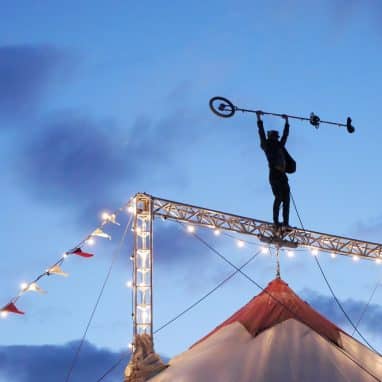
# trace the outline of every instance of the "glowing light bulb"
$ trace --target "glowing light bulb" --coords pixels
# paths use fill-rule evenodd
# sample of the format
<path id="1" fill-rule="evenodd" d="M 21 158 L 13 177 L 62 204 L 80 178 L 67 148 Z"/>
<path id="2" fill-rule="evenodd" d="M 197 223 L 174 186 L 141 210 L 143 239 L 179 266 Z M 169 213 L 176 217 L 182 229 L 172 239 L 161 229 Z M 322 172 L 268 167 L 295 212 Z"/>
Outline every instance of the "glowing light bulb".
<path id="1" fill-rule="evenodd" d="M 133 206 L 131 205 L 129 205 L 127 209 L 127 210 L 129 213 L 133 213 L 135 210 Z"/>
<path id="2" fill-rule="evenodd" d="M 195 231 L 195 227 L 191 225 L 188 225 L 187 227 L 187 231 L 191 233 L 193 233 Z"/>
<path id="3" fill-rule="evenodd" d="M 355 255 L 353 257 L 353 261 L 356 261 L 354 262 L 359 261 L 359 256 Z"/>
<path id="4" fill-rule="evenodd" d="M 20 289 L 24 291 L 25 290 L 28 288 L 28 283 L 24 282 L 20 284 Z"/>
<path id="5" fill-rule="evenodd" d="M 295 257 L 294 256 L 294 252 L 290 250 L 289 249 L 286 253 L 289 258 Z"/>
<path id="6" fill-rule="evenodd" d="M 334 253 L 330 253 L 331 258 L 334 258 L 332 259 L 336 258 L 337 255 Z"/>
<path id="7" fill-rule="evenodd" d="M 379 258 L 378 258 L 374 261 L 376 261 L 376 264 L 381 264 L 382 262 L 382 260 Z"/>
<path id="8" fill-rule="evenodd" d="M 267 254 L 268 253 L 268 249 L 265 247 L 261 247 L 261 253 L 263 254 Z"/>
<path id="9" fill-rule="evenodd" d="M 68 255 L 65 251 L 62 256 L 62 258 L 66 259 L 68 256 Z"/>
<path id="10" fill-rule="evenodd" d="M 240 240 L 237 241 L 237 246 L 240 248 L 244 247 L 245 244 L 244 241 Z"/>
<path id="11" fill-rule="evenodd" d="M 102 216 L 102 220 L 109 220 L 110 218 L 110 217 L 109 213 L 105 212 L 103 212 L 101 216 Z"/>
<path id="12" fill-rule="evenodd" d="M 131 342 L 130 344 L 129 342 L 128 347 L 130 350 L 133 350 L 134 346 Z"/>
<path id="13" fill-rule="evenodd" d="M 86 240 L 86 244 L 90 246 L 94 245 L 95 241 L 94 238 L 91 237 Z"/>
<path id="14" fill-rule="evenodd" d="M 129 288 L 132 288 L 133 284 L 134 283 L 130 280 L 126 282 L 126 286 Z"/>
<path id="15" fill-rule="evenodd" d="M 311 249 L 311 253 L 313 256 L 317 256 L 319 252 L 318 249 L 314 248 Z"/>
<path id="16" fill-rule="evenodd" d="M 214 231 L 214 235 L 217 236 L 219 236 L 221 233 L 219 229 L 215 229 Z"/>
<path id="17" fill-rule="evenodd" d="M 1 311 L 0 313 L 0 317 L 4 319 L 5 318 L 8 316 L 8 312 L 6 311 Z"/>

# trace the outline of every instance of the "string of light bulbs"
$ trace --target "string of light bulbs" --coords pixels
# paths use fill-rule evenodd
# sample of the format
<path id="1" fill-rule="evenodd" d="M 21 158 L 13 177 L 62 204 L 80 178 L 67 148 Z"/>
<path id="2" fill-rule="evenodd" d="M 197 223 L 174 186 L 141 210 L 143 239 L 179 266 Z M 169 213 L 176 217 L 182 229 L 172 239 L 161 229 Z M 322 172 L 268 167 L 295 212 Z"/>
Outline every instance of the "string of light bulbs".
<path id="1" fill-rule="evenodd" d="M 203 226 L 199 226 L 198 224 L 192 224 L 188 223 L 186 226 L 186 231 L 189 233 L 196 233 L 196 227 L 200 227 L 208 230 L 212 230 L 215 236 L 223 235 L 232 239 L 235 240 L 237 247 L 244 248 L 247 244 L 252 246 L 256 246 L 260 247 L 261 253 L 265 254 L 269 253 L 267 248 L 272 248 L 276 249 L 278 247 L 275 245 L 271 245 L 269 244 L 266 246 L 260 243 L 245 239 L 241 238 L 240 239 L 235 235 L 227 232 L 223 232 L 217 228 L 207 228 Z M 316 247 L 306 246 L 300 247 L 302 248 L 290 250 L 292 249 L 279 248 L 280 251 L 284 253 L 287 257 L 291 258 L 295 256 L 295 253 L 309 251 L 313 257 L 318 257 L 322 253 L 327 254 L 333 259 L 337 258 L 337 253 L 322 250 L 318 250 Z M 353 255 L 352 260 L 357 263 L 361 258 L 357 255 Z M 378 265 L 382 264 L 382 258 L 376 258 L 374 262 Z"/>
<path id="2" fill-rule="evenodd" d="M 48 293 L 37 284 L 43 278 L 52 275 L 67 277 L 69 274 L 62 269 L 62 265 L 69 256 L 76 256 L 89 259 L 95 255 L 83 249 L 84 246 L 90 246 L 94 244 L 96 237 L 111 240 L 111 235 L 104 231 L 104 227 L 109 224 L 120 225 L 117 220 L 119 214 L 124 211 L 131 213 L 135 210 L 132 204 L 132 198 L 127 203 L 112 213 L 107 212 L 103 212 L 101 218 L 101 224 L 83 239 L 70 249 L 63 253 L 58 260 L 31 281 L 21 283 L 19 292 L 5 305 L 0 309 L 0 318 L 6 318 L 10 313 L 15 314 L 22 315 L 26 314 L 16 306 L 17 301 L 27 292 L 37 292 L 43 294 Z"/>
<path id="3" fill-rule="evenodd" d="M 26 313 L 17 308 L 16 303 L 23 294 L 30 292 L 46 293 L 47 292 L 37 284 L 43 277 L 54 275 L 63 276 L 65 277 L 69 275 L 62 270 L 62 265 L 69 256 L 77 256 L 85 258 L 92 258 L 94 255 L 82 249 L 86 245 L 93 245 L 95 237 L 111 240 L 111 236 L 103 230 L 104 226 L 108 224 L 112 224 L 119 225 L 117 217 L 122 211 L 126 210 L 131 213 L 135 211 L 132 203 L 134 199 L 130 198 L 128 202 L 120 208 L 111 213 L 105 212 L 102 215 L 102 223 L 82 240 L 70 249 L 64 252 L 57 261 L 36 277 L 31 282 L 24 282 L 20 285 L 20 289 L 16 296 L 10 299 L 9 302 L 0 309 L 0 317 L 5 318 L 9 313 L 22 314 Z M 234 239 L 238 248 L 242 248 L 248 245 L 259 246 L 262 254 L 267 254 L 272 245 L 265 246 L 260 243 L 255 242 L 241 238 L 239 239 L 233 235 L 227 232 L 223 232 L 224 236 Z M 281 248 L 279 249 L 289 258 L 293 258 L 296 252 L 309 250 L 312 256 L 317 257 L 320 253 L 318 249 L 313 247 L 306 247 L 308 248 L 294 250 Z M 194 233 L 198 225 L 188 224 L 186 230 L 190 233 Z M 219 228 L 212 228 L 214 235 L 219 236 L 223 233 Z M 333 252 L 328 252 L 331 258 L 335 259 L 338 255 Z M 353 254 L 352 259 L 356 262 L 360 260 L 359 256 Z M 375 259 L 376 264 L 382 264 L 382 259 Z M 126 283 L 128 287 L 132 287 L 132 281 Z M 324 250 L 320 252 L 326 253 Z"/>

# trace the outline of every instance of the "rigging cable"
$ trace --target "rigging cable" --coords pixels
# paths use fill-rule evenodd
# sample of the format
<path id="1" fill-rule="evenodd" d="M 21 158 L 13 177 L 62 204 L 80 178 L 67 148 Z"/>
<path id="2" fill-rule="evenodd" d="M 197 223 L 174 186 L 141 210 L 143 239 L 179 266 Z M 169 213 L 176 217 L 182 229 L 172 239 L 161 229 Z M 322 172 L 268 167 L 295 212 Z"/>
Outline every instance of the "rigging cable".
<path id="1" fill-rule="evenodd" d="M 339 307 L 354 330 L 363 340 L 368 346 L 371 350 L 373 350 L 376 354 L 381 355 L 367 340 L 358 329 L 349 316 L 343 307 L 341 303 L 335 294 L 333 289 L 330 284 L 322 267 L 317 257 L 318 256 L 314 256 L 315 260 L 324 279 L 334 299 Z M 291 191 L 290 190 L 290 194 L 294 207 L 302 228 L 305 232 L 305 228 L 303 224 L 299 213 L 293 196 Z"/>
<path id="2" fill-rule="evenodd" d="M 86 336 L 91 324 L 100 301 L 104 292 L 106 286 L 109 279 L 114 265 L 121 251 L 124 242 L 128 232 L 129 232 L 129 228 L 132 222 L 132 215 L 131 215 L 124 231 L 121 239 L 116 249 L 113 254 L 112 260 L 98 295 L 94 306 L 89 318 L 84 332 L 71 363 L 67 374 L 64 382 L 69 382 L 70 379 L 75 366 L 78 360 L 79 355 L 85 341 Z"/>
<path id="3" fill-rule="evenodd" d="M 219 251 L 198 235 L 194 232 L 190 233 L 200 241 L 212 251 L 229 264 L 260 289 L 267 294 L 280 305 L 282 306 L 296 317 L 303 323 L 309 326 L 304 320 L 298 317 L 297 313 L 292 310 L 286 305 L 272 294 L 264 288 L 260 286 L 257 282 L 245 273 L 237 268 L 234 264 L 223 255 Z M 337 347 L 345 356 L 378 382 L 381 382 L 381 379 L 376 376 L 371 372 L 363 365 L 356 360 L 352 358 L 352 356 L 339 346 L 337 344 Z M 178 224 L 183 225 L 182 223 L 177 221 Z M 380 354 L 374 350 L 379 356 Z M 328 342 L 332 343 L 327 339 Z"/>
<path id="4" fill-rule="evenodd" d="M 205 299 L 218 289 L 224 284 L 228 281 L 252 261 L 259 255 L 260 251 L 258 251 L 241 266 L 227 277 L 220 282 L 217 286 L 212 289 L 207 293 L 183 311 L 173 318 L 164 324 L 154 331 L 154 335 L 155 334 L 167 326 L 175 321 L 189 311 L 196 306 Z"/>
<path id="5" fill-rule="evenodd" d="M 212 289 L 205 294 L 195 302 L 187 308 L 168 321 L 153 332 L 154 335 L 175 321 L 195 307 L 204 300 L 217 290 L 239 272 L 239 270 L 236 270 L 233 272 L 220 282 Z M 116 363 L 109 368 L 96 382 L 100 382 L 118 366 L 128 355 L 124 354 L 118 359 Z M 249 258 L 245 263 L 241 265 L 238 269 L 242 269 L 248 265 L 251 262 L 259 255 L 260 251 L 257 251 L 254 255 Z"/>
<path id="6" fill-rule="evenodd" d="M 100 382 L 101 381 L 108 375 L 117 368 L 122 361 L 127 358 L 128 355 L 130 355 L 130 351 L 129 354 L 125 354 L 121 356 L 115 364 L 114 364 L 105 372 L 104 373 L 96 382 Z"/>
<path id="7" fill-rule="evenodd" d="M 240 273 L 252 283 L 257 286 L 261 290 L 268 295 L 280 305 L 282 306 L 296 317 L 303 323 L 306 324 L 302 318 L 298 317 L 297 313 L 292 310 L 286 305 L 271 293 L 264 288 L 259 284 L 252 278 L 242 271 L 242 267 L 237 267 L 229 260 L 216 249 L 205 240 L 194 232 L 191 232 L 191 234 L 213 252 L 235 269 L 237 271 L 234 273 Z M 369 375 L 377 381 L 382 382 L 379 378 L 374 375 L 361 364 L 354 360 L 351 356 L 338 346 L 337 346 L 340 351 L 350 360 L 353 362 L 363 370 Z M 124 356 L 117 361 L 117 363 L 110 367 L 109 372 L 105 373 L 101 378 L 96 381 L 99 382 L 110 372 L 114 370 L 120 363 L 124 358 Z M 176 221 L 180 226 L 184 227 L 184 224 L 182 222 Z"/>
<path id="8" fill-rule="evenodd" d="M 380 282 L 378 281 L 372 292 L 372 293 L 369 299 L 365 305 L 357 321 L 356 325 L 357 329 L 359 325 L 371 302 L 372 298 L 373 298 L 376 291 L 380 285 Z M 354 335 L 355 331 L 355 329 L 353 329 L 352 336 Z"/>

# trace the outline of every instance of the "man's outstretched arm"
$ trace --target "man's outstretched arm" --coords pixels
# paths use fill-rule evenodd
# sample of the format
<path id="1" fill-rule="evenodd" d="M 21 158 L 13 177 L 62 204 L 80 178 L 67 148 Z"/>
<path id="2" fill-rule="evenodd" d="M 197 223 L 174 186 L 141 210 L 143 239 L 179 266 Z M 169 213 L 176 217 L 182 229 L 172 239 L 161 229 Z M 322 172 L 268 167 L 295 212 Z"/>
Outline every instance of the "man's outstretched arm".
<path id="1" fill-rule="evenodd" d="M 262 112 L 256 112 L 257 118 L 257 123 L 260 140 L 260 144 L 262 149 L 265 149 L 266 145 L 266 137 L 263 122 L 261 119 Z"/>
<path id="2" fill-rule="evenodd" d="M 285 121 L 284 129 L 283 132 L 282 137 L 280 141 L 280 142 L 284 147 L 286 143 L 289 133 L 289 122 L 288 117 L 287 115 L 283 115 L 282 117 Z"/>

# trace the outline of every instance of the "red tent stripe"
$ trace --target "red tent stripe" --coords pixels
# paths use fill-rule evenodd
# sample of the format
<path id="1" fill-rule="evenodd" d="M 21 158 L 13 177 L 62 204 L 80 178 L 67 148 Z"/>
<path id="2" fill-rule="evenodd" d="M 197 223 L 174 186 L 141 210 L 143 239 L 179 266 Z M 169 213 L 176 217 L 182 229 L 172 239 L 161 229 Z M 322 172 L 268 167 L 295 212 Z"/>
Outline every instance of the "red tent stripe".
<path id="1" fill-rule="evenodd" d="M 191 347 L 201 342 L 223 327 L 235 322 L 239 322 L 254 336 L 271 327 L 291 318 L 298 320 L 329 340 L 339 345 L 340 334 L 341 330 L 315 310 L 311 306 L 296 295 L 283 280 L 276 278 L 259 295 L 255 297 L 247 304 Z"/>

